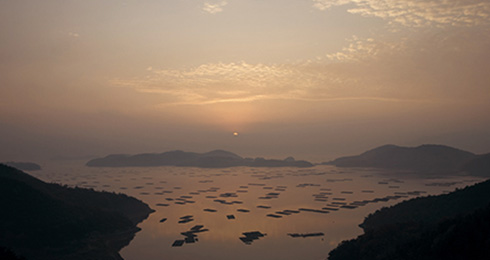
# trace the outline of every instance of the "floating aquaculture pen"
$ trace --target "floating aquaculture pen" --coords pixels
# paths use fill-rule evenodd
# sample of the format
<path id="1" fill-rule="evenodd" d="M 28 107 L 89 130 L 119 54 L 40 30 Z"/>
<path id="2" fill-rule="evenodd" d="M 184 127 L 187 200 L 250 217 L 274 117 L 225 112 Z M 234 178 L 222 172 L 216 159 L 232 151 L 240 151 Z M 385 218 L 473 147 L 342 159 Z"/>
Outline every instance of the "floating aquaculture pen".
<path id="1" fill-rule="evenodd" d="M 320 232 L 316 233 L 303 233 L 305 234 L 299 233 L 289 233 L 286 235 L 292 236 L 290 237 L 296 238 L 300 237 L 302 238 L 311 237 L 315 237 L 324 236 L 324 233 Z"/>
<path id="2" fill-rule="evenodd" d="M 257 240 L 260 238 L 265 236 L 267 234 L 262 234 L 261 232 L 257 231 L 253 231 L 251 232 L 245 232 L 241 234 L 245 235 L 243 237 L 239 237 L 240 240 L 246 244 L 249 245 L 255 240 Z"/>
<path id="3" fill-rule="evenodd" d="M 258 205 L 257 208 L 265 209 L 269 209 L 272 207 L 263 205 Z"/>

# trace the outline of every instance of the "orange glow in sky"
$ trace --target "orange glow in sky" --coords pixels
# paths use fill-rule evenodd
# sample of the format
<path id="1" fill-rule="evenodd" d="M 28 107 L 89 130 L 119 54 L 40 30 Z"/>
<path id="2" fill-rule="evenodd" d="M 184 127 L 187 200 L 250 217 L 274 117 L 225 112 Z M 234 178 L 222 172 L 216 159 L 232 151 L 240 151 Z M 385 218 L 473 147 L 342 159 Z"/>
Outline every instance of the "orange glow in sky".
<path id="1" fill-rule="evenodd" d="M 238 153 L 254 154 L 263 152 L 271 155 L 329 159 L 340 155 L 351 154 L 382 144 L 417 145 L 424 143 L 442 143 L 477 153 L 489 151 L 490 109 L 489 73 L 490 61 L 490 2 L 481 0 L 399 0 L 333 1 L 327 0 L 241 1 L 46 1 L 0 1 L 0 143 L 4 148 L 0 153 L 4 160 L 24 160 L 38 156 L 52 157 L 101 155 L 109 153 L 128 153 L 174 149 L 207 150 L 226 147 Z M 218 136 L 235 131 L 254 133 L 254 143 L 236 142 L 232 147 Z"/>

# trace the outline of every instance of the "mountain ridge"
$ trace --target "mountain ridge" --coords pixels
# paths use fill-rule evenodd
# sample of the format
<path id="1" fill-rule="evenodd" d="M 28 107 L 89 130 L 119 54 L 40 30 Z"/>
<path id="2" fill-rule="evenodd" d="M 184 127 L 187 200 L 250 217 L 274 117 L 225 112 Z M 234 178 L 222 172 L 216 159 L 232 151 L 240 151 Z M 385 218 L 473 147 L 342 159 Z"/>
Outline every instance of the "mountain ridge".
<path id="1" fill-rule="evenodd" d="M 482 162 L 490 162 L 490 156 L 481 158 L 481 157 L 473 153 L 459 149 L 444 145 L 426 144 L 415 147 L 406 147 L 388 144 L 369 150 L 358 155 L 341 157 L 321 164 L 333 165 L 339 167 L 363 167 L 389 169 L 405 170 L 426 173 L 460 173 L 465 172 L 469 174 L 473 174 L 478 170 L 471 166 L 470 161 L 480 158 L 482 159 L 481 165 L 487 165 L 485 169 L 490 169 L 490 165 Z"/>

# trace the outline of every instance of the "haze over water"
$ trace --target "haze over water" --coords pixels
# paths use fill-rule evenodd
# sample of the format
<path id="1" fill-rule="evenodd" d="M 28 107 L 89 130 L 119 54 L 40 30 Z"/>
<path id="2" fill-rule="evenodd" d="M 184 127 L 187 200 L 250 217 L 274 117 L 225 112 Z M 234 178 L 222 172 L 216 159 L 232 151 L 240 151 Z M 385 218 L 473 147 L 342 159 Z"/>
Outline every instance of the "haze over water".
<path id="1" fill-rule="evenodd" d="M 366 215 L 384 206 L 392 205 L 406 199 L 429 194 L 440 194 L 481 181 L 480 178 L 459 176 L 447 177 L 424 177 L 417 175 L 369 169 L 338 168 L 331 166 L 317 166 L 308 169 L 288 168 L 253 168 L 239 167 L 224 169 L 203 169 L 188 167 L 120 168 L 91 168 L 83 166 L 83 162 L 48 164 L 43 171 L 31 173 L 44 180 L 75 186 L 125 193 L 143 200 L 157 211 L 138 226 L 142 229 L 121 253 L 126 260 L 147 259 L 197 259 L 325 259 L 327 255 L 340 241 L 353 238 L 362 233 L 358 226 Z M 180 247 L 171 247 L 175 240 L 181 240 L 185 238 L 182 234 L 197 225 L 202 225 L 207 231 L 196 234 L 199 241 L 184 244 Z M 258 231 L 266 235 L 248 245 L 239 239 L 244 232 Z M 318 237 L 292 238 L 289 233 L 307 234 L 312 233 L 324 233 Z M 344 205 L 351 205 L 357 201 L 371 201 L 352 209 L 340 207 Z M 177 223 L 187 216 L 192 216 L 189 223 Z M 297 213 L 280 214 L 286 210 Z M 236 219 L 227 219 L 227 215 L 233 215 Z M 280 217 L 267 217 L 270 213 Z M 312 212 L 307 210 L 319 210 L 323 212 Z M 402 196 L 395 199 L 388 196 Z M 256 206 L 265 206 L 271 208 L 261 208 Z M 250 212 L 238 212 L 243 209 Z"/>

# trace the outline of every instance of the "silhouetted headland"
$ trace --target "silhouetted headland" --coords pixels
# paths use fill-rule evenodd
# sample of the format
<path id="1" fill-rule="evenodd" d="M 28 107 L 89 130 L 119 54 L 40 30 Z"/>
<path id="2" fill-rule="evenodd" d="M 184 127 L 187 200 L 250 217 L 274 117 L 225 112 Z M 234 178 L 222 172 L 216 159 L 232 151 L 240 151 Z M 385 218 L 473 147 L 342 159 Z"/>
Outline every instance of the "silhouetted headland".
<path id="1" fill-rule="evenodd" d="M 415 147 L 402 147 L 394 145 L 384 145 L 355 156 L 341 157 L 329 162 L 322 164 L 334 165 L 338 167 L 366 167 L 404 170 L 425 173 L 461 173 L 465 172 L 473 175 L 490 176 L 490 154 L 480 156 L 469 152 L 443 145 L 426 145 Z"/>
<path id="2" fill-rule="evenodd" d="M 4 162 L 4 164 L 21 170 L 26 171 L 32 171 L 41 170 L 41 166 L 35 163 L 29 162 L 15 162 L 11 161 L 9 162 Z"/>
<path id="3" fill-rule="evenodd" d="M 0 219 L 0 247 L 7 248 L 13 252 L 30 260 L 35 259 L 122 259 L 118 252 L 131 241 L 138 229 L 136 224 L 147 218 L 152 211 L 146 204 L 134 198 L 125 195 L 79 188 L 71 188 L 55 184 L 46 183 L 12 167 L 0 164 L 0 206 L 1 210 Z"/>
<path id="4" fill-rule="evenodd" d="M 446 194 L 412 199 L 388 208 L 383 208 L 368 216 L 360 226 L 364 229 L 364 234 L 352 240 L 344 241 L 335 249 L 329 253 L 329 260 L 358 260 L 427 259 L 490 259 L 490 226 L 487 222 L 490 218 L 490 180 Z"/>
<path id="5" fill-rule="evenodd" d="M 282 160 L 258 158 L 244 158 L 236 154 L 222 150 L 215 150 L 210 152 L 204 153 L 186 152 L 177 150 L 161 153 L 150 153 L 131 155 L 115 154 L 91 160 L 85 165 L 92 167 L 138 167 L 161 166 L 181 166 L 207 168 L 222 168 L 242 166 L 255 167 L 313 167 L 312 163 L 302 160 L 296 160 L 291 157 Z"/>

